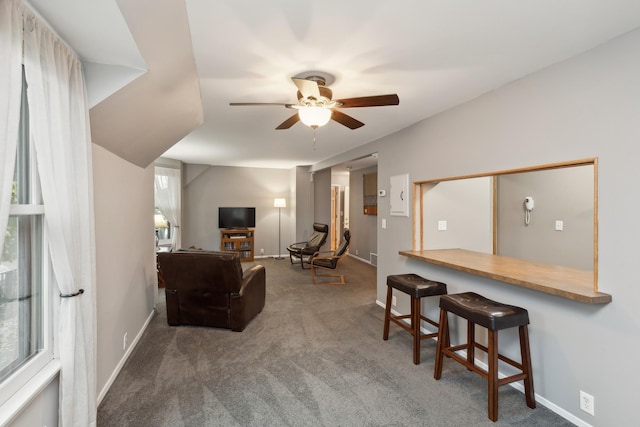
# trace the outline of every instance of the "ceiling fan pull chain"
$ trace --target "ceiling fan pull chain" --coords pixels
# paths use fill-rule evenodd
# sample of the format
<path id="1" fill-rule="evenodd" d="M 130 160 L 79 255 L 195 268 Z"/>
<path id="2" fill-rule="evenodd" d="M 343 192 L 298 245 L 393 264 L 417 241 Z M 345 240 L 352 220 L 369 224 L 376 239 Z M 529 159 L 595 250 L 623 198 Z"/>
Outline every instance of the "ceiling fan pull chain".
<path id="1" fill-rule="evenodd" d="M 313 129 L 313 151 L 317 150 L 316 149 L 316 129 L 315 127 L 311 129 Z"/>

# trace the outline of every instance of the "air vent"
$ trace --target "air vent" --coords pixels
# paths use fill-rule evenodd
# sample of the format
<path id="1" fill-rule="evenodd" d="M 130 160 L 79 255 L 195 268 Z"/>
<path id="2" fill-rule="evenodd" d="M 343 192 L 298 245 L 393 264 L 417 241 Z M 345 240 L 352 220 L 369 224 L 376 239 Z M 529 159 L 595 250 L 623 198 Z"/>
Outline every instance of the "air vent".
<path id="1" fill-rule="evenodd" d="M 377 266 L 377 254 L 375 253 L 370 253 L 370 263 L 373 265 Z"/>

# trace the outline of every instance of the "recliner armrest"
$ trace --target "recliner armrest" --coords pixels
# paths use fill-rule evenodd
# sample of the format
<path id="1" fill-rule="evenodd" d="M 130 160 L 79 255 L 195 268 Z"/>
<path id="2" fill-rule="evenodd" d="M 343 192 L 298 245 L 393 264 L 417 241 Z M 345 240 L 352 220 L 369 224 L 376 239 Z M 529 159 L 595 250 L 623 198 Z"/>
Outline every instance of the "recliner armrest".
<path id="1" fill-rule="evenodd" d="M 247 270 L 243 273 L 242 285 L 239 291 L 230 295 L 230 326 L 233 331 L 242 331 L 249 322 L 252 319 L 264 309 L 266 293 L 266 271 L 264 266 L 257 265 Z"/>
<path id="2" fill-rule="evenodd" d="M 304 249 L 306 246 L 307 242 L 296 242 L 298 243 L 293 243 L 288 246 L 287 250 L 298 251 Z"/>
<path id="3" fill-rule="evenodd" d="M 264 265 L 256 265 L 243 272 L 243 282 L 239 291 L 238 294 L 242 295 L 246 293 L 246 289 L 254 286 L 258 286 L 262 283 L 266 283 L 266 271 Z"/>

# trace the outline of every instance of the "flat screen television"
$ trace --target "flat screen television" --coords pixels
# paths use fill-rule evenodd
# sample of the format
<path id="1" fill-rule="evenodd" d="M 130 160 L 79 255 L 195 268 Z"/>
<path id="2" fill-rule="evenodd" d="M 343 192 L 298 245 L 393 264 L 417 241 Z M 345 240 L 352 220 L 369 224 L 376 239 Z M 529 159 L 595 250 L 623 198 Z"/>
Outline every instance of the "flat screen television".
<path id="1" fill-rule="evenodd" d="M 219 229 L 240 228 L 251 228 L 255 227 L 255 207 L 219 207 Z"/>

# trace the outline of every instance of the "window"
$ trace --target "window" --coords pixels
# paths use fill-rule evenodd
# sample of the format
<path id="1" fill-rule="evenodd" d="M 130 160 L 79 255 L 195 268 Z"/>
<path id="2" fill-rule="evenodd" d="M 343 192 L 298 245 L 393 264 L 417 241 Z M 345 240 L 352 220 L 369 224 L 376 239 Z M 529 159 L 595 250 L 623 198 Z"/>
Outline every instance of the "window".
<path id="1" fill-rule="evenodd" d="M 180 248 L 180 204 L 181 172 L 179 168 L 155 166 L 155 201 L 156 205 L 155 214 L 155 226 L 157 243 L 161 246 L 168 246 L 176 248 Z"/>
<path id="2" fill-rule="evenodd" d="M 20 379 L 30 377 L 52 358 L 48 343 L 48 335 L 45 325 L 49 325 L 45 282 L 44 267 L 45 263 L 43 226 L 44 220 L 44 213 L 33 147 L 30 143 L 28 127 L 29 119 L 24 72 L 21 114 L 9 220 L 0 259 L 0 404 L 7 400 L 25 381 Z"/>
<path id="3" fill-rule="evenodd" d="M 172 234 L 172 230 L 171 223 L 167 220 L 165 216 L 160 209 L 156 208 L 154 218 L 156 232 L 157 244 L 164 245 L 171 244 Z"/>

